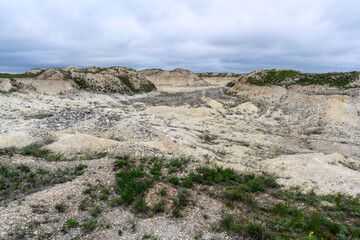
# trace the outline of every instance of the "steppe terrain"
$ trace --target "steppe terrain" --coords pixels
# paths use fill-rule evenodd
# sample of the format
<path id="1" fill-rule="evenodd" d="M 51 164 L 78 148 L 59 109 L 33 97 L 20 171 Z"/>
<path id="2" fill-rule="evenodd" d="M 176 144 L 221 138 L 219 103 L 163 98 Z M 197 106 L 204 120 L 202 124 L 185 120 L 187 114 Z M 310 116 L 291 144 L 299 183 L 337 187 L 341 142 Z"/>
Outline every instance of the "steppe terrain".
<path id="1" fill-rule="evenodd" d="M 256 71 L 249 74 L 227 74 L 207 73 L 197 74 L 181 69 L 166 71 L 155 69 L 138 71 L 118 67 L 103 69 L 95 67 L 83 69 L 70 66 L 63 69 L 34 69 L 22 75 L 0 75 L 0 204 L 0 239 L 258 239 L 286 239 L 298 237 L 302 239 L 356 239 L 359 230 L 360 162 L 360 79 L 358 73 L 319 75 L 307 75 L 293 71 Z M 275 224 L 262 219 L 263 211 L 270 214 L 273 206 L 284 206 L 288 203 L 307 210 L 324 212 L 328 221 L 342 226 L 338 230 L 308 227 L 281 230 L 272 228 Z M 237 197 L 226 198 L 228 183 L 215 177 L 226 173 L 218 169 L 213 182 L 204 182 L 207 178 L 199 167 L 231 169 L 250 181 L 250 190 L 245 190 Z M 130 182 L 134 179 L 117 173 L 127 174 L 131 168 L 141 168 L 143 180 L 151 177 L 151 183 L 141 191 L 136 186 L 132 191 L 143 197 L 125 201 L 121 180 Z M 326 210 L 332 211 L 342 200 L 352 207 L 343 211 L 341 216 L 326 215 Z M 302 198 L 284 198 L 289 188 Z M 264 179 L 264 187 L 254 187 L 251 182 L 257 180 Z M 5 181 L 15 176 L 18 182 L 17 186 Z M 197 171 L 205 180 L 190 174 Z M 233 225 L 245 225 L 241 230 Z M 309 204 L 307 197 L 316 200 Z"/>

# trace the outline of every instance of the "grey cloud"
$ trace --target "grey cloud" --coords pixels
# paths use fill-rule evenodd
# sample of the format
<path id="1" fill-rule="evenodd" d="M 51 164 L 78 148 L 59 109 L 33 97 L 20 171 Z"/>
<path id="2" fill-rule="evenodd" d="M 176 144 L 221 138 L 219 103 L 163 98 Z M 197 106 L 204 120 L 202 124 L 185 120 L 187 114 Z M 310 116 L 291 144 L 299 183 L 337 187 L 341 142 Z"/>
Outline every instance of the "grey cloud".
<path id="1" fill-rule="evenodd" d="M 22 72 L 34 67 L 48 67 L 74 65 L 82 67 L 91 65 L 106 66 L 124 66 L 139 69 L 156 67 L 166 69 L 181 67 L 196 71 L 245 72 L 263 68 L 290 68 L 308 72 L 341 71 L 358 70 L 360 61 L 360 30 L 358 26 L 360 19 L 360 2 L 345 0 L 341 2 L 333 0 L 303 1 L 267 0 L 254 1 L 246 0 L 213 0 L 203 1 L 178 0 L 170 1 L 165 0 L 107 1 L 84 0 L 74 1 L 65 0 L 47 1 L 43 0 L 11 1 L 0 1 L 0 71 Z"/>

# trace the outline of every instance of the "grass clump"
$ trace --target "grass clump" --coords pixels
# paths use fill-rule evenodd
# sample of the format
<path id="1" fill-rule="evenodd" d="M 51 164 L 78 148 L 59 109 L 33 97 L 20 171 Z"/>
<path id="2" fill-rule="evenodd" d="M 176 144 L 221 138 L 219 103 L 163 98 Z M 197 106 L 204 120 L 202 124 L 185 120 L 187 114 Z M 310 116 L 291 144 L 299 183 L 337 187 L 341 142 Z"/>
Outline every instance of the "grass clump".
<path id="1" fill-rule="evenodd" d="M 80 211 L 86 211 L 88 207 L 90 204 L 89 200 L 85 198 L 86 199 L 81 200 L 81 201 L 78 208 Z"/>
<path id="2" fill-rule="evenodd" d="M 193 182 L 191 178 L 185 178 L 182 182 L 182 186 L 186 188 L 191 188 L 193 186 Z"/>
<path id="3" fill-rule="evenodd" d="M 86 232 L 90 232 L 94 230 L 95 229 L 97 225 L 97 221 L 93 220 L 89 220 L 84 222 L 83 222 L 81 226 L 82 230 Z"/>
<path id="4" fill-rule="evenodd" d="M 68 206 L 64 203 L 60 203 L 55 205 L 55 209 L 60 213 L 62 213 L 66 211 L 67 207 Z"/>
<path id="5" fill-rule="evenodd" d="M 136 198 L 136 199 L 134 203 L 134 208 L 136 212 L 141 213 L 146 212 L 148 208 L 145 202 L 145 201 L 144 197 L 140 197 Z"/>
<path id="6" fill-rule="evenodd" d="M 36 144 L 32 144 L 23 148 L 20 154 L 26 156 L 33 156 L 39 158 L 44 158 L 48 156 L 49 152 L 49 150 L 45 149 L 40 149 L 41 147 L 41 145 Z"/>
<path id="7" fill-rule="evenodd" d="M 178 177 L 172 177 L 169 179 L 169 183 L 174 184 L 172 185 L 176 185 L 179 184 L 180 180 Z"/>
<path id="8" fill-rule="evenodd" d="M 252 238 L 253 239 L 264 239 L 262 226 L 260 224 L 253 222 L 249 222 L 246 227 L 246 231 Z"/>
<path id="9" fill-rule="evenodd" d="M 11 157 L 15 154 L 13 153 L 16 153 L 16 151 L 15 147 L 10 147 L 6 148 L 0 148 L 0 155 L 7 155 Z"/>
<path id="10" fill-rule="evenodd" d="M 75 228 L 79 226 L 79 222 L 71 218 L 67 220 L 64 224 L 62 228 L 63 231 L 66 231 L 71 228 Z"/>
<path id="11" fill-rule="evenodd" d="M 161 189 L 159 192 L 160 197 L 161 196 L 165 196 L 167 193 L 165 189 Z"/>
<path id="12" fill-rule="evenodd" d="M 180 206 L 185 206 L 187 205 L 189 201 L 188 196 L 189 198 L 189 193 L 188 189 L 184 188 L 182 188 L 178 190 L 178 194 L 177 195 L 179 202 Z"/>
<path id="13" fill-rule="evenodd" d="M 100 214 L 102 210 L 100 206 L 98 204 L 96 207 L 91 210 L 91 216 L 94 217 L 98 217 Z"/>
<path id="14" fill-rule="evenodd" d="M 192 158 L 181 157 L 179 158 L 175 158 L 170 160 L 168 164 L 166 164 L 168 171 L 170 174 L 176 172 L 184 170 L 189 163 L 190 163 L 191 159 Z"/>
<path id="15" fill-rule="evenodd" d="M 162 174 L 161 170 L 161 166 L 154 166 L 154 167 L 150 169 L 151 174 L 155 175 L 156 176 L 161 176 Z"/>
<path id="16" fill-rule="evenodd" d="M 176 218 L 179 218 L 183 216 L 181 212 L 179 207 L 177 205 L 172 211 L 172 216 Z"/>
<path id="17" fill-rule="evenodd" d="M 237 227 L 235 223 L 235 218 L 232 214 L 226 213 L 224 213 L 220 222 L 220 226 L 225 230 L 228 232 L 231 232 L 238 228 Z"/>
<path id="18" fill-rule="evenodd" d="M 117 170 L 121 169 L 126 168 L 129 166 L 129 162 L 130 156 L 126 155 L 122 156 L 117 156 L 116 158 L 117 160 L 114 165 L 114 169 Z"/>
<path id="19" fill-rule="evenodd" d="M 99 200 L 106 201 L 109 199 L 109 195 L 105 193 L 104 193 L 99 196 Z"/>
<path id="20" fill-rule="evenodd" d="M 43 146 L 40 144 L 32 144 L 30 145 L 29 145 L 20 150 L 19 154 L 26 156 L 33 156 L 37 158 L 41 158 L 45 160 L 50 162 L 54 161 L 58 161 L 65 160 L 62 156 L 63 155 L 53 154 L 49 151 L 50 150 L 40 148 Z"/>
<path id="21" fill-rule="evenodd" d="M 163 201 L 159 201 L 161 202 L 156 203 L 153 208 L 153 211 L 157 213 L 165 211 L 164 210 L 164 205 Z"/>

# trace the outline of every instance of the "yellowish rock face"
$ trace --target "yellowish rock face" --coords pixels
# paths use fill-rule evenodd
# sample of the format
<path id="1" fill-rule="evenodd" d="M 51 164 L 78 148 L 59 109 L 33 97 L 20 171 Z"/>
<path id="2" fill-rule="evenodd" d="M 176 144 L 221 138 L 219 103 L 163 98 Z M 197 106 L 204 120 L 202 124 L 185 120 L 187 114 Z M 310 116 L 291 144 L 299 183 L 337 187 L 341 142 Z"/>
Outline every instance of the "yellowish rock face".
<path id="1" fill-rule="evenodd" d="M 257 106 L 250 102 L 245 102 L 247 103 L 240 104 L 237 106 L 229 109 L 232 111 L 236 113 L 237 112 L 244 114 L 253 114 L 258 113 L 259 110 Z"/>
<path id="2" fill-rule="evenodd" d="M 334 120 L 338 122 L 343 123 L 347 125 L 352 125 L 357 124 L 357 120 L 358 116 L 357 109 L 351 98 L 338 96 L 332 96 L 327 99 L 327 100 L 324 106 L 324 111 L 327 118 Z"/>

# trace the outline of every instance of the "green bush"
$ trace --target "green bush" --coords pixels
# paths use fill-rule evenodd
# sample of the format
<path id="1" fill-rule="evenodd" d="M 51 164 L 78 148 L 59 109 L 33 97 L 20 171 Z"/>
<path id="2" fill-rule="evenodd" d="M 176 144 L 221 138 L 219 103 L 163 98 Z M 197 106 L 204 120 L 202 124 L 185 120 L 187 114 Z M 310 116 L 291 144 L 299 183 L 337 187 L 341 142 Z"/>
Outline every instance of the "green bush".
<path id="1" fill-rule="evenodd" d="M 151 183 L 150 179 L 144 178 L 145 176 L 144 172 L 134 169 L 130 170 L 123 170 L 117 173 L 116 176 L 116 190 L 120 195 L 122 198 L 123 202 L 127 204 L 131 204 L 134 200 L 135 196 L 141 195 L 142 194 L 150 187 Z"/>
<path id="2" fill-rule="evenodd" d="M 25 74 L 27 73 L 18 74 L 2 73 L 0 73 L 0 78 L 11 78 L 9 79 L 16 78 L 34 78 L 40 75 L 41 74 Z"/>
<path id="3" fill-rule="evenodd" d="M 109 195 L 105 193 L 103 195 L 102 193 L 99 197 L 99 199 L 103 201 L 107 201 L 109 197 Z"/>
<path id="4" fill-rule="evenodd" d="M 160 166 L 156 166 L 150 169 L 151 174 L 158 176 L 161 176 L 162 175 L 161 168 Z"/>
<path id="5" fill-rule="evenodd" d="M 65 231 L 71 228 L 77 228 L 75 227 L 79 226 L 79 222 L 71 218 L 67 220 L 64 224 L 62 230 Z"/>
<path id="6" fill-rule="evenodd" d="M 165 189 L 161 189 L 159 192 L 160 196 L 165 196 L 167 193 Z"/>
<path id="7" fill-rule="evenodd" d="M 266 190 L 264 184 L 260 180 L 256 179 L 253 179 L 248 182 L 248 183 L 250 187 L 251 192 L 257 192 L 259 191 L 264 192 Z"/>
<path id="8" fill-rule="evenodd" d="M 192 179 L 191 178 L 187 178 L 182 181 L 182 185 L 187 188 L 188 188 L 192 187 L 193 183 Z"/>
<path id="9" fill-rule="evenodd" d="M 169 181 L 170 183 L 175 185 L 179 184 L 180 181 L 178 177 L 171 177 Z"/>

